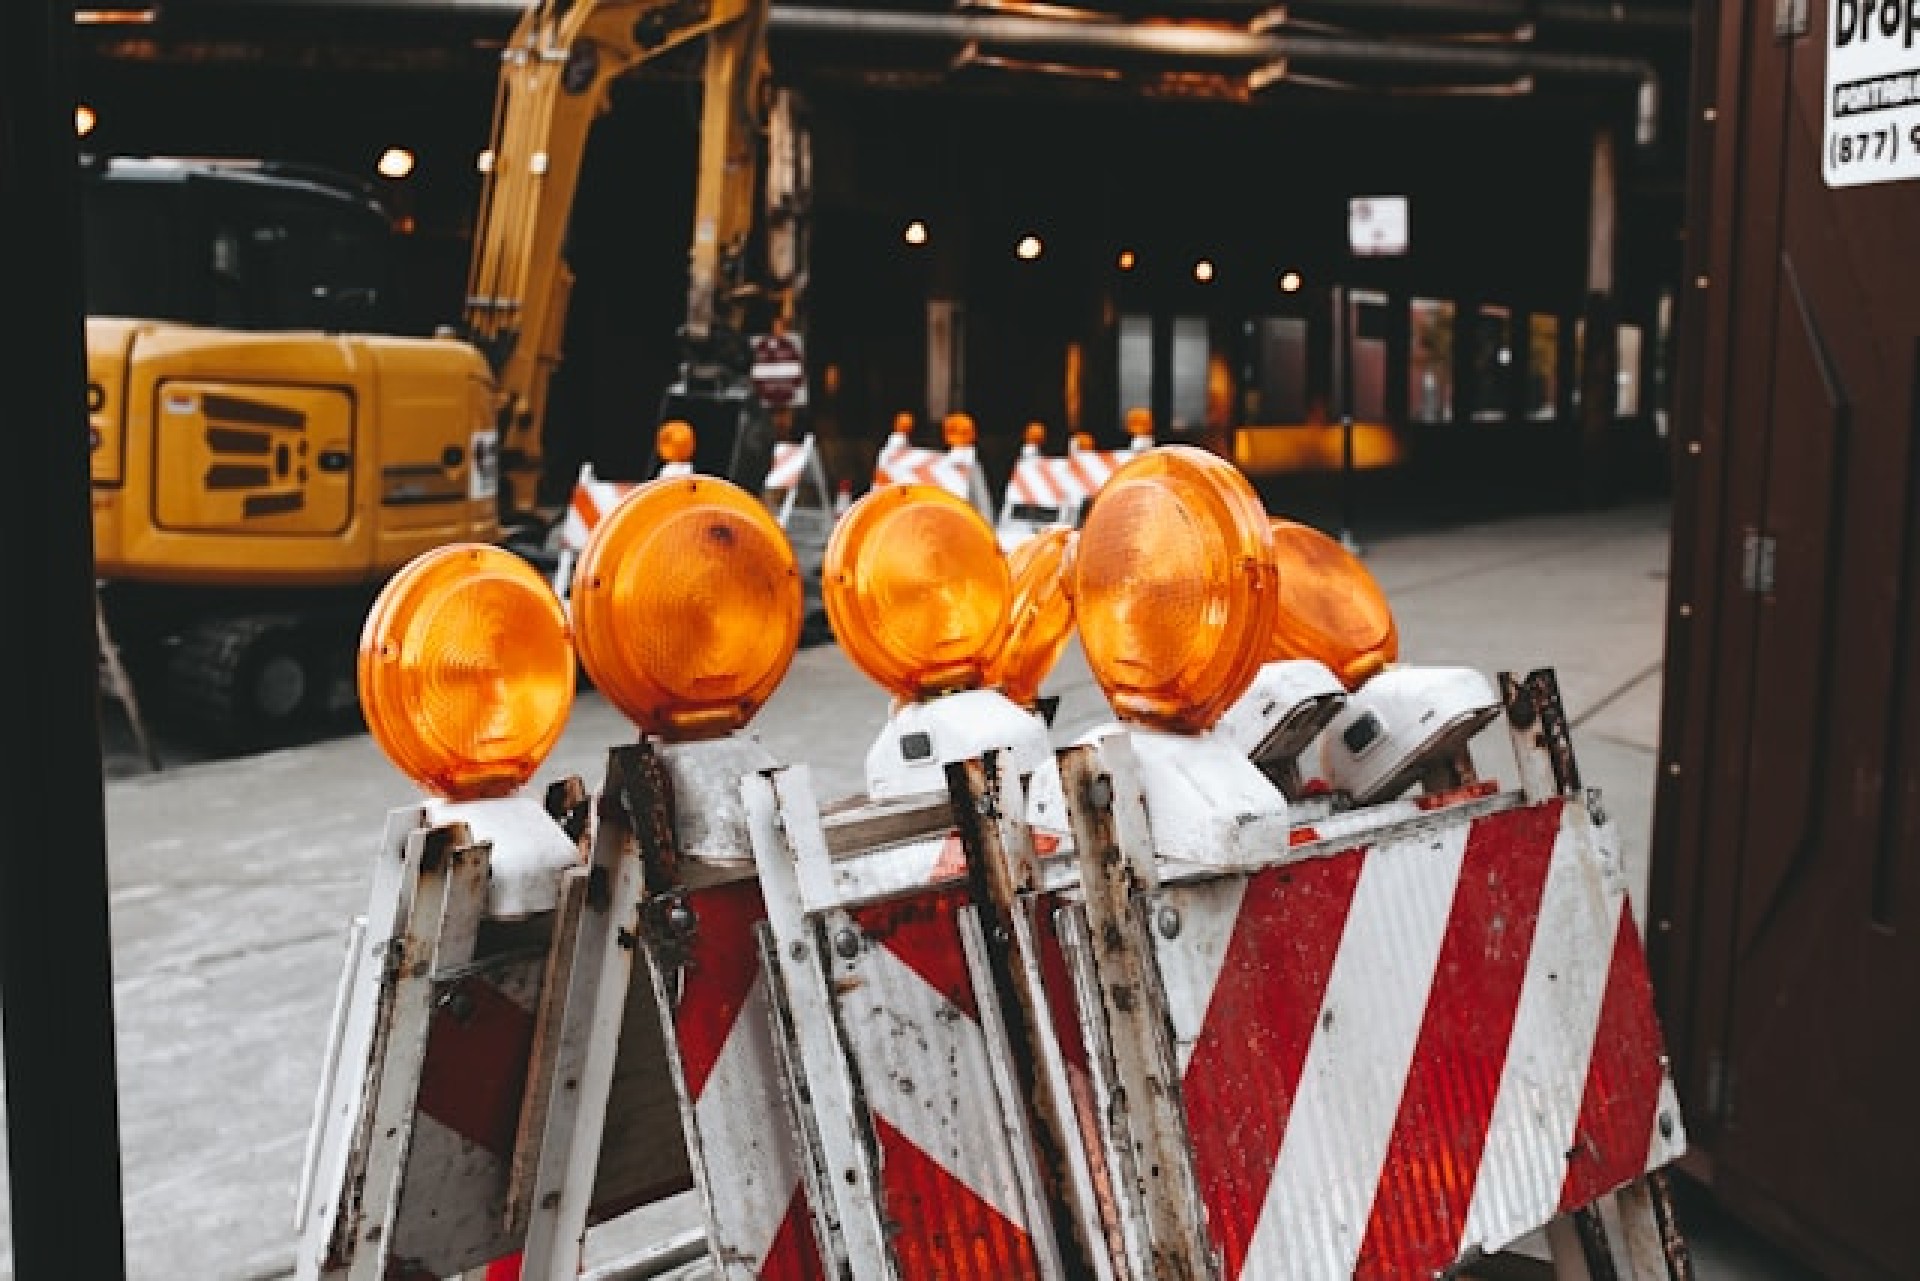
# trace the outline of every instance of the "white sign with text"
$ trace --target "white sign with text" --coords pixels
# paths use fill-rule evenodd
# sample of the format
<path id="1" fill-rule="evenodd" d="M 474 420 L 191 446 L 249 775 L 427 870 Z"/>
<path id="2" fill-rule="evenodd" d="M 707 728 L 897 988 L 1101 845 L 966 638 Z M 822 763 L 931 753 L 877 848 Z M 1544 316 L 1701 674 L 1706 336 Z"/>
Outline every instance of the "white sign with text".
<path id="1" fill-rule="evenodd" d="M 1920 0 L 1830 0 L 1828 25 L 1823 170 L 1827 186 L 1836 188 L 1920 178 Z"/>

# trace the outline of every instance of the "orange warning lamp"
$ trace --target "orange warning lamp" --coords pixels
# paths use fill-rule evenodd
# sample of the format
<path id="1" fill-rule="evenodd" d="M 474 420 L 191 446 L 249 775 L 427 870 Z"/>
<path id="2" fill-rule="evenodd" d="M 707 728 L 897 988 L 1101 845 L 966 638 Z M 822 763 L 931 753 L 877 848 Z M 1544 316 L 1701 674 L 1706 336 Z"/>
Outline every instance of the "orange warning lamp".
<path id="1" fill-rule="evenodd" d="M 935 485 L 903 484 L 874 489 L 853 504 L 835 526 L 823 555 L 822 596 L 832 630 L 848 657 L 875 682 L 902 698 L 913 699 L 982 686 L 987 668 L 1003 646 L 1008 627 L 1010 576 L 992 528 L 970 504 Z"/>
<path id="2" fill-rule="evenodd" d="M 703 474 L 654 480 L 638 488 L 595 529 L 582 551 L 573 577 L 572 604 L 581 663 L 597 688 L 644 731 L 674 741 L 714 738 L 743 727 L 777 687 L 797 650 L 802 618 L 802 589 L 795 553 L 763 503 L 728 481 Z"/>
<path id="3" fill-rule="evenodd" d="M 1056 526 L 1018 544 L 1007 557 L 1012 587 L 1009 634 L 987 675 L 987 682 L 998 687 L 1012 701 L 1028 708 L 1036 702 L 1042 681 L 1056 664 L 1072 632 L 1074 614 L 1071 591 L 1072 560 L 1077 536 L 1074 530 Z"/>
<path id="4" fill-rule="evenodd" d="M 356 671 L 359 697 L 370 731 L 389 759 L 425 791 L 460 802 L 511 794 L 532 776 L 555 746 L 567 721 L 575 690 L 575 656 L 566 612 L 549 585 L 525 560 L 491 544 L 456 543 L 417 556 L 390 579 L 371 608 L 361 636 Z"/>
<path id="5" fill-rule="evenodd" d="M 1073 451 L 1092 451 L 1096 445 L 1090 432 L 1080 431 L 1074 433 L 1069 441 Z"/>
<path id="6" fill-rule="evenodd" d="M 1135 440 L 1152 438 L 1153 428 L 1151 411 L 1141 407 L 1134 407 L 1127 410 L 1125 417 L 1125 426 L 1130 438 Z"/>
<path id="7" fill-rule="evenodd" d="M 1043 448 L 1046 442 L 1047 430 L 1044 423 L 1036 421 L 1028 424 L 1024 430 L 1023 443 L 1037 449 Z"/>
<path id="8" fill-rule="evenodd" d="M 1271 524 L 1280 576 L 1279 603 L 1268 659 L 1277 660 L 1307 658 L 1323 662 L 1351 692 L 1398 657 L 1397 623 L 1383 591 L 1360 559 L 1333 538 L 1309 526 L 1276 517 Z"/>
<path id="9" fill-rule="evenodd" d="M 893 418 L 892 433 L 905 437 L 910 437 L 913 431 L 914 423 L 913 415 L 907 411 L 898 411 Z"/>
<path id="10" fill-rule="evenodd" d="M 969 414 L 955 412 L 948 414 L 943 421 L 943 437 L 949 449 L 970 447 L 976 444 L 977 432 L 975 422 Z"/>
<path id="11" fill-rule="evenodd" d="M 696 439 L 692 426 L 684 420 L 672 419 L 662 424 L 656 435 L 656 450 L 663 464 L 690 464 L 694 456 Z"/>
<path id="12" fill-rule="evenodd" d="M 1190 445 L 1152 447 L 1132 457 L 1109 478 L 1080 532 L 1074 568 L 1074 608 L 1089 665 L 1119 716 L 1159 729 L 1191 733 L 1208 729 L 1247 687 L 1266 656 L 1273 629 L 1277 575 L 1270 522 L 1250 484 L 1236 467 L 1208 451 Z"/>

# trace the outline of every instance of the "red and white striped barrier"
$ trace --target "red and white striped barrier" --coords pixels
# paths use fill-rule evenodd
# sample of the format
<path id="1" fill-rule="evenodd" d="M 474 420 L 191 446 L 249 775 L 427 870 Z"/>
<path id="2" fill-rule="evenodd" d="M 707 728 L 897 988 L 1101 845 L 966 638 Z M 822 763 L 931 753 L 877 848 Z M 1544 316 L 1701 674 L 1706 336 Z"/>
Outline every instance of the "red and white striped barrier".
<path id="1" fill-rule="evenodd" d="M 992 1088 L 996 1058 L 983 1020 L 994 993 L 978 991 L 967 958 L 981 952 L 962 935 L 972 921 L 964 890 L 827 914 L 835 946 L 831 975 L 851 1054 L 864 1086 L 878 1147 L 879 1190 L 894 1228 L 892 1246 L 903 1278 L 974 1275 L 1007 1278 L 1042 1276 L 1030 1191 Z"/>
<path id="2" fill-rule="evenodd" d="M 621 1026 L 634 953 L 616 904 L 638 902 L 639 864 L 628 841 L 596 841 L 590 861 L 538 803 L 512 797 L 406 808 L 391 816 L 366 918 L 356 928 L 339 994 L 300 1199 L 296 1276 L 302 1280 L 453 1275 L 523 1251 L 531 1275 L 574 1275 L 590 1219 L 687 1186 L 685 1155 L 659 1145 L 610 1175 L 602 1170 L 600 1139 L 623 1045 L 641 1050 L 659 1039 L 628 1018 L 623 1038 L 591 1033 Z M 647 1130 L 673 1124 L 670 1108 L 638 1119 Z"/>
<path id="3" fill-rule="evenodd" d="M 762 489 L 768 494 L 784 496 L 796 488 L 805 473 L 808 462 L 815 457 L 814 437 L 809 433 L 799 442 L 785 441 L 777 442 L 774 447 L 773 458 Z"/>
<path id="4" fill-rule="evenodd" d="M 1046 529 L 1058 526 L 1077 527 L 1084 517 L 1087 506 L 1110 477 L 1137 450 L 1111 451 L 1076 449 L 1064 456 L 1047 456 L 1031 445 L 1025 447 L 1010 477 L 995 526 L 1003 550 L 1009 550 Z"/>
<path id="5" fill-rule="evenodd" d="M 557 560 L 552 582 L 555 593 L 564 601 L 568 598 L 573 570 L 593 531 L 641 482 L 618 482 L 601 480 L 595 476 L 590 462 L 582 465 L 561 525 Z"/>
<path id="6" fill-rule="evenodd" d="M 605 481 L 596 477 L 590 464 L 583 464 L 571 496 L 561 531 L 561 548 L 577 554 L 584 549 L 591 534 L 611 511 L 642 482 Z"/>
<path id="7" fill-rule="evenodd" d="M 1606 891 L 1596 873 L 1585 819 L 1554 801 L 1200 886 L 1168 888 L 1161 903 L 1180 917 L 1178 935 L 1154 940 L 1172 1021 L 1200 1197 L 1228 1277 L 1433 1275 L 1477 1247 L 1491 1251 L 1675 1158 L 1683 1148 L 1645 967 L 1624 893 Z"/>
<path id="8" fill-rule="evenodd" d="M 809 432 L 798 442 L 778 442 L 761 495 L 790 540 L 808 582 L 816 579 L 827 541 L 837 518 L 834 499 L 814 436 Z"/>
<path id="9" fill-rule="evenodd" d="M 873 487 L 895 484 L 926 484 L 941 488 L 970 503 L 989 521 L 994 517 L 993 505 L 973 445 L 959 445 L 943 451 L 914 446 L 904 434 L 896 432 L 891 434 L 876 458 Z"/>
<path id="10" fill-rule="evenodd" d="M 750 736 L 614 748 L 587 861 L 581 857 L 587 797 L 541 807 L 517 798 L 396 811 L 383 844 L 370 909 L 350 952 L 302 1199 L 301 1280 L 455 1273 L 524 1248 L 527 1277 L 575 1275 L 588 1222 L 694 1184 L 717 1270 L 784 1281 L 1095 1277 L 1096 1281 L 1435 1276 L 1541 1228 L 1561 1228 L 1614 1197 L 1634 1277 L 1682 1276 L 1658 1172 L 1686 1143 L 1613 833 L 1579 784 L 1551 672 L 1502 683 L 1525 793 L 1473 781 L 1433 795 L 1346 810 L 1302 801 L 1259 858 L 1223 865 L 1165 854 L 1147 804 L 1171 756 L 1141 752 L 1128 732 L 1095 735 L 1058 755 L 1069 843 L 1029 824 L 1028 770 L 1002 751 L 954 763 L 945 790 L 821 810 L 804 764 L 778 769 Z M 634 989 L 640 947 L 653 988 Z"/>
<path id="11" fill-rule="evenodd" d="M 786 1056 L 798 1096 L 808 1099 L 813 1123 L 799 1127 L 814 1150 L 809 1167 L 821 1172 L 809 1189 L 816 1210 L 837 1221 L 853 1276 L 905 1280 L 935 1276 L 1002 1280 L 1059 1277 L 1061 1269 L 1011 1061 L 981 926 L 963 883 L 862 902 L 866 888 L 850 890 L 845 854 L 832 856 L 803 766 L 745 781 L 744 792 L 773 943 L 767 955 L 784 997 Z"/>
<path id="12" fill-rule="evenodd" d="M 1085 905 L 1066 914 L 1089 1062 L 1113 1065 L 1088 1132 L 1114 1137 L 1105 1157 L 1115 1169 L 1154 1167 L 1125 1218 L 1135 1267 L 1158 1275 L 1175 1259 L 1218 1258 L 1223 1278 L 1434 1276 L 1477 1251 L 1492 1252 L 1627 1187 L 1682 1155 L 1686 1142 L 1613 833 L 1579 801 L 1577 783 L 1534 801 L 1473 786 L 1411 819 L 1402 805 L 1379 807 L 1383 824 L 1352 810 L 1335 838 L 1311 830 L 1256 870 L 1199 872 L 1166 864 L 1153 853 L 1141 760 L 1111 740 L 1063 756 L 1068 798 L 1103 793 L 1108 803 L 1074 813 Z M 1178 1100 L 1173 1108 L 1112 1108 L 1121 1099 Z"/>
<path id="13" fill-rule="evenodd" d="M 792 1117 L 781 1095 L 782 1074 L 773 1035 L 768 983 L 754 935 L 765 916 L 758 883 L 750 877 L 687 893 L 671 910 L 684 913 L 685 928 L 648 941 L 678 1094 L 697 1188 L 701 1191 L 710 1249 L 746 1275 L 773 1281 L 814 1281 L 825 1276 L 809 1220 Z"/>

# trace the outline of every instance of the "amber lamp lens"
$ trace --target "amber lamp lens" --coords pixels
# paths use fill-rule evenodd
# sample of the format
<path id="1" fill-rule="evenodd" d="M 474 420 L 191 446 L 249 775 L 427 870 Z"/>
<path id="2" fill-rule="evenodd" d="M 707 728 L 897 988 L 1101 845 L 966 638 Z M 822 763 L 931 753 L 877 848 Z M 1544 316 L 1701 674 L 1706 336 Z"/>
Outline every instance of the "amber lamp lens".
<path id="1" fill-rule="evenodd" d="M 760 501 L 721 478 L 699 475 L 655 480 L 634 490 L 591 534 L 575 570 L 572 601 L 581 662 L 596 687 L 644 731 L 668 740 L 685 741 L 719 736 L 744 726 L 776 688 L 796 653 L 802 620 L 802 588 L 794 553 L 783 532 Z"/>
<path id="2" fill-rule="evenodd" d="M 1398 657 L 1397 625 L 1385 595 L 1363 562 L 1334 539 L 1312 527 L 1277 518 L 1272 523 L 1276 560 L 1280 570 L 1279 604 L 1269 659 L 1315 659 L 1325 664 L 1352 691 Z"/>
<path id="3" fill-rule="evenodd" d="M 857 501 L 835 525 L 823 557 L 822 594 L 831 627 L 845 654 L 870 678 L 898 696 L 909 699 L 982 686 L 989 662 L 1000 652 L 1007 630 L 1011 580 L 992 528 L 967 502 L 935 486 L 909 484 L 874 489 Z"/>
<path id="4" fill-rule="evenodd" d="M 1005 643 L 988 674 L 987 683 L 998 687 L 1009 699 L 1025 707 L 1034 705 L 1042 682 L 1057 662 L 1071 634 L 1074 616 L 1071 592 L 1072 557 L 1077 537 L 1075 531 L 1054 527 L 1018 545 L 1007 557 L 1012 586 L 1010 629 Z"/>
<path id="5" fill-rule="evenodd" d="M 691 425 L 683 420 L 673 419 L 662 424 L 656 435 L 656 450 L 663 462 L 673 464 L 690 463 L 695 451 L 695 436 Z"/>
<path id="6" fill-rule="evenodd" d="M 524 560 L 490 544 L 453 544 L 421 555 L 397 573 L 378 597 L 363 628 L 357 662 L 358 693 L 370 731 L 391 762 L 426 791 L 455 801 L 511 794 L 532 776 L 559 740 L 571 707 L 575 688 L 575 658 L 566 612 L 545 580 Z"/>
<path id="7" fill-rule="evenodd" d="M 976 445 L 977 431 L 973 418 L 965 413 L 955 413 L 947 416 L 943 424 L 943 436 L 948 448 L 958 448 Z"/>
<path id="8" fill-rule="evenodd" d="M 1249 483 L 1237 468 L 1207 451 L 1190 446 L 1160 446 L 1134 456 L 1110 477 L 1081 530 L 1074 559 L 1074 610 L 1090 667 L 1118 715 L 1152 727 L 1189 734 L 1209 728 L 1245 689 L 1262 663 L 1272 633 L 1277 580 L 1270 523 Z"/>
<path id="9" fill-rule="evenodd" d="M 1037 447 L 1044 446 L 1046 439 L 1046 428 L 1044 424 L 1039 422 L 1028 423 L 1024 431 L 1023 443 Z"/>

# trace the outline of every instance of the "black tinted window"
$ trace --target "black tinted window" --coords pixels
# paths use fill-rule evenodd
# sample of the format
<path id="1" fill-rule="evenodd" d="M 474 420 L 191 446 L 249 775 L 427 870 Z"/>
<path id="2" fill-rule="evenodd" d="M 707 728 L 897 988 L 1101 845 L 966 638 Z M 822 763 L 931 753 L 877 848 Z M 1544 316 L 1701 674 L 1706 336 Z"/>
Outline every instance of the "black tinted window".
<path id="1" fill-rule="evenodd" d="M 169 189 L 155 184 L 88 182 L 83 187 L 84 277 L 87 314 L 191 321 L 201 319 L 195 299 L 184 285 L 184 273 L 180 270 L 181 240 L 177 201 Z"/>

